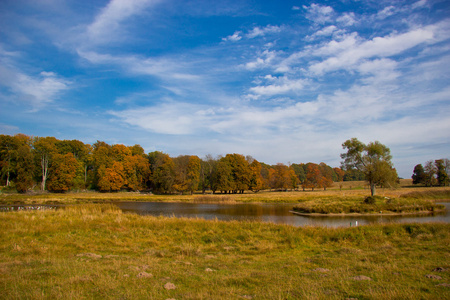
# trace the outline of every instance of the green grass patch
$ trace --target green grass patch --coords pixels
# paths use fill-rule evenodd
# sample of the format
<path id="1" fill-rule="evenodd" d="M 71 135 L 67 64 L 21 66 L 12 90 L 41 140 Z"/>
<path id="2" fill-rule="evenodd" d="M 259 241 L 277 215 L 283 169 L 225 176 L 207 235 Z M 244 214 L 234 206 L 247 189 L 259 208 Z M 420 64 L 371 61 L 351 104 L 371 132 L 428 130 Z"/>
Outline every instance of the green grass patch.
<path id="1" fill-rule="evenodd" d="M 450 284 L 449 260 L 450 224 L 401 224 L 377 225 L 343 228 L 297 227 L 256 222 L 229 222 L 144 216 L 123 213 L 113 205 L 92 205 L 72 206 L 55 211 L 0 213 L 2 232 L 0 236 L 0 285 L 4 299 L 93 299 L 335 299 L 446 299 L 450 298 L 450 287 L 441 284 Z M 438 276 L 442 279 L 427 278 L 429 274 Z M 443 268 L 445 272 L 435 272 L 435 268 Z M 167 289 L 169 283 L 173 284 L 175 289 Z"/>

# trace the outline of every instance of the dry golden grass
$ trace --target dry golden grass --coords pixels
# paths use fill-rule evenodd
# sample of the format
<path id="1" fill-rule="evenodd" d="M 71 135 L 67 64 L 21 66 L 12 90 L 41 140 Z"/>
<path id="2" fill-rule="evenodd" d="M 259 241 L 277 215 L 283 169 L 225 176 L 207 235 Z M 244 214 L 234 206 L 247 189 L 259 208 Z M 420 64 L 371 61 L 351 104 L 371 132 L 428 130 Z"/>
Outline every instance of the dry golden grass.
<path id="1" fill-rule="evenodd" d="M 254 222 L 229 222 L 142 216 L 123 213 L 112 205 L 91 205 L 72 206 L 55 211 L 0 213 L 0 280 L 1 298 L 10 299 L 311 299 L 450 299 L 450 265 L 450 224 L 402 224 L 376 225 L 346 228 L 297 227 Z M 440 279 L 427 278 L 427 275 L 439 276 Z M 445 272 L 436 272 L 435 268 L 444 268 Z"/>
<path id="2" fill-rule="evenodd" d="M 338 182 L 326 190 L 321 189 L 312 191 L 310 190 L 303 191 L 302 189 L 284 192 L 267 190 L 260 191 L 256 193 L 249 191 L 243 194 L 213 194 L 210 192 L 204 195 L 199 193 L 192 195 L 155 195 L 150 193 L 126 192 L 111 193 L 87 192 L 54 193 L 32 194 L 19 194 L 15 193 L 7 194 L 0 194 L 0 204 L 12 204 L 16 203 L 27 204 L 53 204 L 100 203 L 122 201 L 141 201 L 164 202 L 218 202 L 225 203 L 246 202 L 265 203 L 270 202 L 297 203 L 317 199 L 325 200 L 328 199 L 363 199 L 371 194 L 366 182 L 362 181 L 354 181 L 352 182 Z M 398 188 L 377 188 L 377 195 L 387 197 L 395 198 L 412 192 L 425 194 L 430 191 L 450 191 L 450 187 L 420 187 L 412 186 L 411 179 L 402 179 Z"/>

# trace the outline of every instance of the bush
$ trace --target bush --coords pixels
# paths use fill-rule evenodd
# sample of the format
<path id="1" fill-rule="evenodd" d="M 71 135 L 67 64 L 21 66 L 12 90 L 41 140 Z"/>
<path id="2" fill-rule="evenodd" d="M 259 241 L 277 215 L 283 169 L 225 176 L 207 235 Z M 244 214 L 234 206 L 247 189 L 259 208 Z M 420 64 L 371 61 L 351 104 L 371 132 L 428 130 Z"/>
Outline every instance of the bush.
<path id="1" fill-rule="evenodd" d="M 373 196 L 369 196 L 365 198 L 363 202 L 366 204 L 375 204 L 376 200 L 377 199 Z"/>

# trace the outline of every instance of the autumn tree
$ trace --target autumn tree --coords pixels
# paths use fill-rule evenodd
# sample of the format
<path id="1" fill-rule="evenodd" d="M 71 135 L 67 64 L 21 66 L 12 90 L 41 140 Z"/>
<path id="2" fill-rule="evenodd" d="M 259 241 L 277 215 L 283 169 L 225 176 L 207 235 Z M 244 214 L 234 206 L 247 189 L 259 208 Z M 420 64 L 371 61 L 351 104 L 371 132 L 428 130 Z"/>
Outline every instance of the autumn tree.
<path id="1" fill-rule="evenodd" d="M 342 168 L 337 168 L 337 167 L 333 169 L 335 174 L 336 174 L 337 180 L 335 180 L 339 182 L 344 180 L 345 173 L 346 172 L 341 169 Z"/>
<path id="2" fill-rule="evenodd" d="M 322 162 L 322 163 L 319 164 L 319 168 L 322 175 L 320 186 L 321 187 L 325 190 L 333 185 L 333 181 L 337 181 L 337 177 L 333 169 L 329 166 Z"/>
<path id="3" fill-rule="evenodd" d="M 69 190 L 74 184 L 74 179 L 79 168 L 79 164 L 71 152 L 64 155 L 60 154 L 54 154 L 52 161 L 52 170 L 49 176 L 47 187 L 49 191 L 58 192 L 64 192 Z"/>
<path id="4" fill-rule="evenodd" d="M 138 152 L 130 152 L 136 154 L 130 155 L 125 157 L 122 163 L 124 170 L 125 181 L 126 183 L 125 187 L 129 190 L 137 191 L 145 189 L 147 181 L 149 180 L 150 174 L 149 164 L 147 159 L 143 155 Z"/>
<path id="5" fill-rule="evenodd" d="M 57 139 L 53 137 L 36 137 L 33 144 L 35 156 L 40 166 L 41 188 L 42 192 L 46 187 L 46 182 L 48 177 L 52 159 L 57 152 L 57 146 L 56 148 Z"/>
<path id="6" fill-rule="evenodd" d="M 304 191 L 306 188 L 310 188 L 314 191 L 315 188 L 320 188 L 322 187 L 323 177 L 318 165 L 313 163 L 308 163 L 307 165 L 306 178 L 302 184 L 302 187 Z"/>
<path id="7" fill-rule="evenodd" d="M 251 176 L 250 178 L 249 189 L 254 192 L 257 192 L 263 189 L 264 189 L 264 180 L 262 174 L 262 165 L 257 160 L 253 160 L 250 164 L 250 170 Z"/>
<path id="8" fill-rule="evenodd" d="M 115 161 L 110 168 L 106 168 L 102 167 L 100 171 L 101 175 L 98 185 L 99 190 L 104 192 L 119 191 L 126 184 L 125 177 L 125 172 L 123 166 L 121 162 Z"/>
<path id="9" fill-rule="evenodd" d="M 174 189 L 181 193 L 189 191 L 192 195 L 195 190 L 197 190 L 200 182 L 200 177 L 201 163 L 200 159 L 196 156 L 189 156 L 180 156 L 174 159 L 173 159 L 175 167 L 175 180 Z"/>
<path id="10" fill-rule="evenodd" d="M 392 157 L 389 148 L 377 141 L 370 143 L 366 145 L 355 138 L 352 139 L 348 140 L 341 145 L 348 151 L 340 155 L 343 160 L 342 164 L 347 170 L 355 168 L 363 172 L 369 184 L 372 196 L 374 196 L 376 192 L 376 185 L 387 186 L 392 186 L 396 184 L 398 177 L 391 161 Z"/>
<path id="11" fill-rule="evenodd" d="M 276 164 L 278 165 L 273 166 L 270 170 L 270 188 L 273 189 L 282 190 L 286 190 L 290 188 L 292 188 L 292 175 L 293 173 L 295 177 L 295 172 L 290 170 L 289 167 L 281 163 Z"/>

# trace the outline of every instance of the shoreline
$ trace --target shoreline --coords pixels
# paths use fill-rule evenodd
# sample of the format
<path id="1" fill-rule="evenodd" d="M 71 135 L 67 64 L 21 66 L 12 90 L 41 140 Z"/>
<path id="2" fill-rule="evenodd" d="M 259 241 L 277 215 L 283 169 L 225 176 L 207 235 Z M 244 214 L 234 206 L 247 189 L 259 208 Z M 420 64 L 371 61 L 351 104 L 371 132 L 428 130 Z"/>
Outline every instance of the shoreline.
<path id="1" fill-rule="evenodd" d="M 340 216 L 344 217 L 355 216 L 397 216 L 412 215 L 429 214 L 445 212 L 447 210 L 443 209 L 442 210 L 428 211 L 409 212 L 401 213 L 396 213 L 392 212 L 386 213 L 331 213 L 327 214 L 317 213 L 305 213 L 297 212 L 292 210 L 290 212 L 296 215 L 302 216 L 319 217 L 329 216 L 330 217 L 336 217 Z"/>

